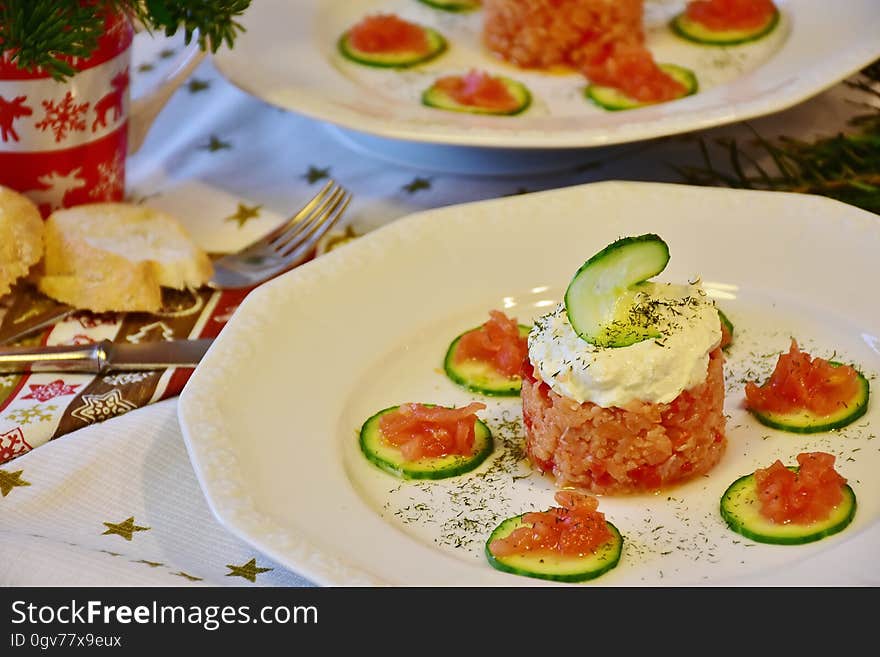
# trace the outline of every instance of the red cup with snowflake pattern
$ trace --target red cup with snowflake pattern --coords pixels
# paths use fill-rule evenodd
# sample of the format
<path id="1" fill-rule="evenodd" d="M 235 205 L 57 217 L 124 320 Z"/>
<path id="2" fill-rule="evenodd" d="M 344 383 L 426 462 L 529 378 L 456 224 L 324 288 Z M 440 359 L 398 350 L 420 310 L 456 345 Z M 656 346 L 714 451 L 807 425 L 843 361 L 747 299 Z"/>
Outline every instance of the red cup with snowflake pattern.
<path id="1" fill-rule="evenodd" d="M 161 86 L 150 93 L 150 97 L 131 101 L 129 91 L 131 80 L 131 54 L 134 32 L 128 17 L 112 13 L 105 21 L 105 29 L 96 49 L 85 59 L 66 59 L 78 72 L 63 82 L 56 81 L 43 71 L 19 69 L 8 50 L 0 61 L 0 184 L 24 193 L 38 205 L 44 217 L 56 209 L 88 203 L 121 200 L 125 197 L 125 165 L 127 156 L 139 143 L 146 131 L 145 122 L 151 122 L 173 90 L 181 84 L 200 58 L 193 49 L 184 65 L 166 78 Z"/>

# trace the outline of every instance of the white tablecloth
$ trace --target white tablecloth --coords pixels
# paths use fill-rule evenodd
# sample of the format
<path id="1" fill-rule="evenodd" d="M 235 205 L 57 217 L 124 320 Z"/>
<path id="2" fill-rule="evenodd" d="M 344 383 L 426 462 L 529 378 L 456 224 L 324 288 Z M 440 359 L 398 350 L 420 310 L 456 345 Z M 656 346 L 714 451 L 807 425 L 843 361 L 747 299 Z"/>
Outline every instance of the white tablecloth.
<path id="1" fill-rule="evenodd" d="M 206 61 L 163 111 L 141 150 L 129 161 L 128 186 L 130 198 L 169 208 L 186 221 L 197 240 L 209 251 L 231 250 L 259 235 L 310 197 L 328 175 L 355 193 L 346 223 L 360 234 L 406 214 L 426 208 L 608 179 L 682 181 L 671 165 L 699 164 L 700 156 L 695 140 L 681 137 L 578 154 L 563 171 L 496 177 L 450 174 L 391 162 L 351 148 L 332 128 L 269 106 L 234 88 Z M 143 408 L 54 440 L 0 467 L 0 585 L 176 585 L 308 585 L 306 581 L 229 534 L 210 513 L 191 467 L 176 418 L 176 399 Z M 848 101 L 856 92 L 841 85 L 793 109 L 751 123 L 762 135 L 806 137 L 837 132 L 854 109 Z M 139 83 L 148 84 L 152 65 L 163 53 L 147 48 L 139 51 Z M 741 125 L 713 130 L 704 136 L 732 135 L 749 138 L 749 129 Z"/>

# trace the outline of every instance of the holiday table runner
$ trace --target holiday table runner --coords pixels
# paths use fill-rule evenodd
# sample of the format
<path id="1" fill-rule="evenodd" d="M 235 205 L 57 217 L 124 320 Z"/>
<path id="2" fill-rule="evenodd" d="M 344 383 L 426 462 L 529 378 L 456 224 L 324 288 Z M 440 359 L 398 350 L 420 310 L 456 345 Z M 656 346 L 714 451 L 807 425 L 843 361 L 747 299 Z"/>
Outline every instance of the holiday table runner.
<path id="1" fill-rule="evenodd" d="M 117 416 L 142 406 L 179 394 L 192 372 L 190 367 L 154 371 L 117 372 L 100 375 L 41 372 L 0 376 L 0 464 L 7 462 L 49 441 L 91 424 Z M 88 345 L 108 339 L 120 342 L 135 343 L 216 337 L 249 290 L 217 291 L 205 289 L 196 291 L 166 291 L 164 308 L 156 314 L 134 313 L 95 313 L 81 311 L 19 343 L 33 345 Z M 38 322 L 45 309 L 51 311 L 55 304 L 25 285 L 17 291 L 12 304 L 4 316 L 2 326 L 26 327 L 29 322 Z"/>

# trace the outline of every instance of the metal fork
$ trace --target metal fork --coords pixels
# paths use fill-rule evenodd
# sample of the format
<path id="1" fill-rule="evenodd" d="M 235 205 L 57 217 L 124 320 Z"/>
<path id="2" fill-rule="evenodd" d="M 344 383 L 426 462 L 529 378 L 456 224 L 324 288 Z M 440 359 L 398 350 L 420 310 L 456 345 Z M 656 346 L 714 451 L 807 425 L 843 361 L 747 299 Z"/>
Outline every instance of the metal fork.
<path id="1" fill-rule="evenodd" d="M 351 201 L 351 194 L 332 179 L 298 212 L 287 221 L 265 235 L 236 252 L 221 257 L 214 262 L 214 275 L 205 285 L 217 290 L 246 288 L 255 286 L 301 264 L 320 240 L 340 219 Z M 39 321 L 22 329 L 11 326 L 0 327 L 0 344 L 9 343 L 52 325 L 74 313 L 77 309 L 64 304 L 59 304 L 40 314 Z"/>
<path id="2" fill-rule="evenodd" d="M 323 235 L 337 223 L 351 201 L 351 194 L 344 188 L 332 180 L 296 214 L 285 223 L 236 253 L 225 255 L 214 262 L 214 275 L 206 285 L 215 289 L 233 289 L 250 287 L 261 283 L 302 263 Z"/>

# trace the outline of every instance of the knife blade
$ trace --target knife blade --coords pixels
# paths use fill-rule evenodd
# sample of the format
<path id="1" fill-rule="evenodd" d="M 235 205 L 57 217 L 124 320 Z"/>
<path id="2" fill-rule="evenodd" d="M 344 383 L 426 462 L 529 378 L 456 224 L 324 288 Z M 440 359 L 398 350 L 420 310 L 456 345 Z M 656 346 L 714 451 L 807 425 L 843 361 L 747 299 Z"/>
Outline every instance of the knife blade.
<path id="1" fill-rule="evenodd" d="M 179 367 L 189 368 L 196 367 L 213 342 L 213 338 L 203 339 L 182 339 L 156 342 L 132 343 L 107 340 L 88 345 L 67 345 L 36 347 L 16 347 L 0 349 L 0 373 L 45 372 L 85 372 L 99 374 L 114 371 L 145 371 Z"/>
<path id="2" fill-rule="evenodd" d="M 9 295 L 13 302 L 3 315 L 0 324 L 0 345 L 9 344 L 43 330 L 65 319 L 77 311 L 74 307 L 56 301 L 47 297 L 28 284 L 19 284 Z"/>

